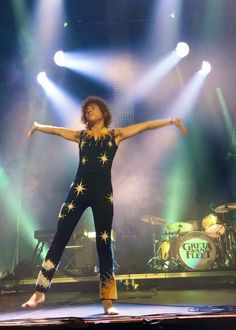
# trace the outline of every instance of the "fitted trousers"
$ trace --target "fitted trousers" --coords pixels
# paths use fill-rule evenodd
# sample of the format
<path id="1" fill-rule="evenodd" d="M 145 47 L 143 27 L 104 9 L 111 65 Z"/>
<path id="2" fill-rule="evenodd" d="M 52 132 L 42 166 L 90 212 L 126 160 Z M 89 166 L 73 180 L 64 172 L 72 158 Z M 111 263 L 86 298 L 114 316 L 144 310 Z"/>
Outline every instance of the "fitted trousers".
<path id="1" fill-rule="evenodd" d="M 59 264 L 63 252 L 71 236 L 83 213 L 87 207 L 91 207 L 93 213 L 96 236 L 96 244 L 99 262 L 100 278 L 99 286 L 100 290 L 100 300 L 109 299 L 113 300 L 117 299 L 117 292 L 113 269 L 113 261 L 111 241 L 111 234 L 113 214 L 113 203 L 111 177 L 96 173 L 84 173 L 77 176 L 71 187 L 67 198 L 60 209 L 56 233 L 43 263 L 36 282 L 36 291 L 45 292 L 49 289 L 54 274 Z"/>

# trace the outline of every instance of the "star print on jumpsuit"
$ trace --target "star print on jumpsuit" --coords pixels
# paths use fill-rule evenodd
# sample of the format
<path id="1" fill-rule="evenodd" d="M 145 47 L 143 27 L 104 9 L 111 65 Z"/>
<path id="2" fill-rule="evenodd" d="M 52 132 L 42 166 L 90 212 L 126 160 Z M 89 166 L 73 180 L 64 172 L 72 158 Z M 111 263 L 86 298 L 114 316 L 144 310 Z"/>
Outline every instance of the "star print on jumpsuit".
<path id="1" fill-rule="evenodd" d="M 112 204 L 113 204 L 113 196 L 114 195 L 110 194 L 106 197 L 108 201 Z"/>
<path id="2" fill-rule="evenodd" d="M 76 204 L 75 206 L 73 199 L 71 202 L 67 203 L 63 203 L 59 213 L 58 220 L 61 220 L 65 218 L 65 213 L 68 213 L 72 211 L 76 208 Z"/>
<path id="3" fill-rule="evenodd" d="M 106 244 L 109 237 L 109 235 L 106 231 L 106 229 L 104 232 L 100 234 L 101 241 L 102 239 L 105 243 Z"/>
<path id="4" fill-rule="evenodd" d="M 46 292 L 50 286 L 54 274 L 59 264 L 63 252 L 72 234 L 74 229 L 87 207 L 91 207 L 93 214 L 96 233 L 96 243 L 99 260 L 100 281 L 99 285 L 100 291 L 100 299 L 117 299 L 116 283 L 113 270 L 114 269 L 111 242 L 111 233 L 113 214 L 113 202 L 111 178 L 111 169 L 113 160 L 117 150 L 114 130 L 103 129 L 99 135 L 98 139 L 95 139 L 94 132 L 89 130 L 81 131 L 79 146 L 79 151 L 80 161 L 75 179 L 70 189 L 68 196 L 59 213 L 59 220 L 57 224 L 57 230 L 45 259 L 46 265 L 50 264 L 49 268 L 43 264 L 39 274 L 36 289 L 41 292 Z"/>
<path id="5" fill-rule="evenodd" d="M 74 188 L 76 192 L 76 196 L 78 197 L 80 193 L 83 194 L 83 191 L 86 190 L 85 185 L 84 186 L 81 179 L 80 183 L 75 186 L 75 188 Z"/>

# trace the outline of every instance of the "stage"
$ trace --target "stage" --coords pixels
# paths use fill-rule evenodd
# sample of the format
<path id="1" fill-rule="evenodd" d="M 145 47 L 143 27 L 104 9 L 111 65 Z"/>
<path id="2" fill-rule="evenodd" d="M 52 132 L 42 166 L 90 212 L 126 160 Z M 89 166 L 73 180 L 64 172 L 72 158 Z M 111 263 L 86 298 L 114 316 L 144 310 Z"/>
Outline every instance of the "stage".
<path id="1" fill-rule="evenodd" d="M 96 328 L 109 328 L 114 329 L 131 328 L 181 329 L 189 327 L 196 329 L 217 329 L 224 328 L 233 329 L 236 325 L 236 288 L 234 283 L 226 280 L 234 277 L 232 273 L 225 276 L 224 284 L 221 277 L 203 276 L 201 282 L 199 276 L 198 283 L 191 272 L 192 278 L 184 277 L 178 286 L 175 278 L 158 280 L 156 287 L 148 280 L 135 280 L 136 288 L 122 284 L 122 280 L 118 280 L 119 300 L 114 304 L 121 314 L 117 316 L 105 316 L 96 294 L 96 284 L 91 280 L 79 285 L 74 283 L 64 284 L 55 284 L 47 295 L 46 302 L 35 309 L 21 309 L 21 305 L 31 294 L 31 285 L 19 286 L 19 290 L 9 290 L 1 292 L 0 309 L 0 328 L 35 328 L 40 327 L 44 329 L 60 327 L 64 329 L 83 328 L 89 329 Z M 60 281 L 55 277 L 55 282 Z M 132 275 L 137 278 L 137 274 Z"/>

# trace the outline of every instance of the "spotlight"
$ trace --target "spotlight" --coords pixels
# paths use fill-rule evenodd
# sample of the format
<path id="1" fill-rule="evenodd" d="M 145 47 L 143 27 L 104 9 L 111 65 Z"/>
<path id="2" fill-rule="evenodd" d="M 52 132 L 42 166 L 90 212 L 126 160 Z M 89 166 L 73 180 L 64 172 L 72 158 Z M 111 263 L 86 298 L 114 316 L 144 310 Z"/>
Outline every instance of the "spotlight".
<path id="1" fill-rule="evenodd" d="M 175 11 L 173 10 L 170 15 L 170 17 L 174 19 L 176 16 Z"/>
<path id="2" fill-rule="evenodd" d="M 37 80 L 40 85 L 43 85 L 47 79 L 47 76 L 45 72 L 40 72 L 37 76 Z"/>
<path id="3" fill-rule="evenodd" d="M 211 66 L 209 62 L 205 61 L 203 61 L 202 64 L 202 66 L 200 70 L 199 69 L 199 74 L 204 75 L 205 75 L 209 74 L 211 70 Z"/>
<path id="4" fill-rule="evenodd" d="M 65 65 L 65 61 L 64 52 L 62 51 L 57 51 L 54 56 L 54 60 L 57 65 L 63 67 Z"/>
<path id="5" fill-rule="evenodd" d="M 179 42 L 177 45 L 175 50 L 178 57 L 182 58 L 188 55 L 189 51 L 189 47 L 187 43 L 183 42 Z"/>

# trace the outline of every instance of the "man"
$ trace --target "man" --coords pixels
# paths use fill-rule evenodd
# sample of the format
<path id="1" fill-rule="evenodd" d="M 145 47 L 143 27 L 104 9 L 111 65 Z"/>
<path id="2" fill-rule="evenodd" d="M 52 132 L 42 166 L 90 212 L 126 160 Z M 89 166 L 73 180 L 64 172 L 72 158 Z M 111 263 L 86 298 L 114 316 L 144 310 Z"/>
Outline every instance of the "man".
<path id="1" fill-rule="evenodd" d="M 111 113 L 105 101 L 98 97 L 90 96 L 84 102 L 82 106 L 82 120 L 86 126 L 86 130 L 77 131 L 64 128 L 38 124 L 35 121 L 29 132 L 29 138 L 36 132 L 41 132 L 56 135 L 68 140 L 78 143 L 80 156 L 80 160 L 78 170 L 68 196 L 59 213 L 59 217 L 55 236 L 44 261 L 36 283 L 36 291 L 28 301 L 21 306 L 33 308 L 45 300 L 45 292 L 49 289 L 54 273 L 57 268 L 65 247 L 69 240 L 75 227 L 86 208 L 91 207 L 93 212 L 96 235 L 96 243 L 99 260 L 100 282 L 100 295 L 105 313 L 109 315 L 119 314 L 112 304 L 112 301 L 117 299 L 117 295 L 116 284 L 113 271 L 113 262 L 111 244 L 111 233 L 113 214 L 113 204 L 111 174 L 111 166 L 119 144 L 124 140 L 144 131 L 158 128 L 169 125 L 174 125 L 180 130 L 182 134 L 187 134 L 188 132 L 181 119 L 167 119 L 157 120 L 140 123 L 122 128 L 108 129 L 111 119 Z"/>

